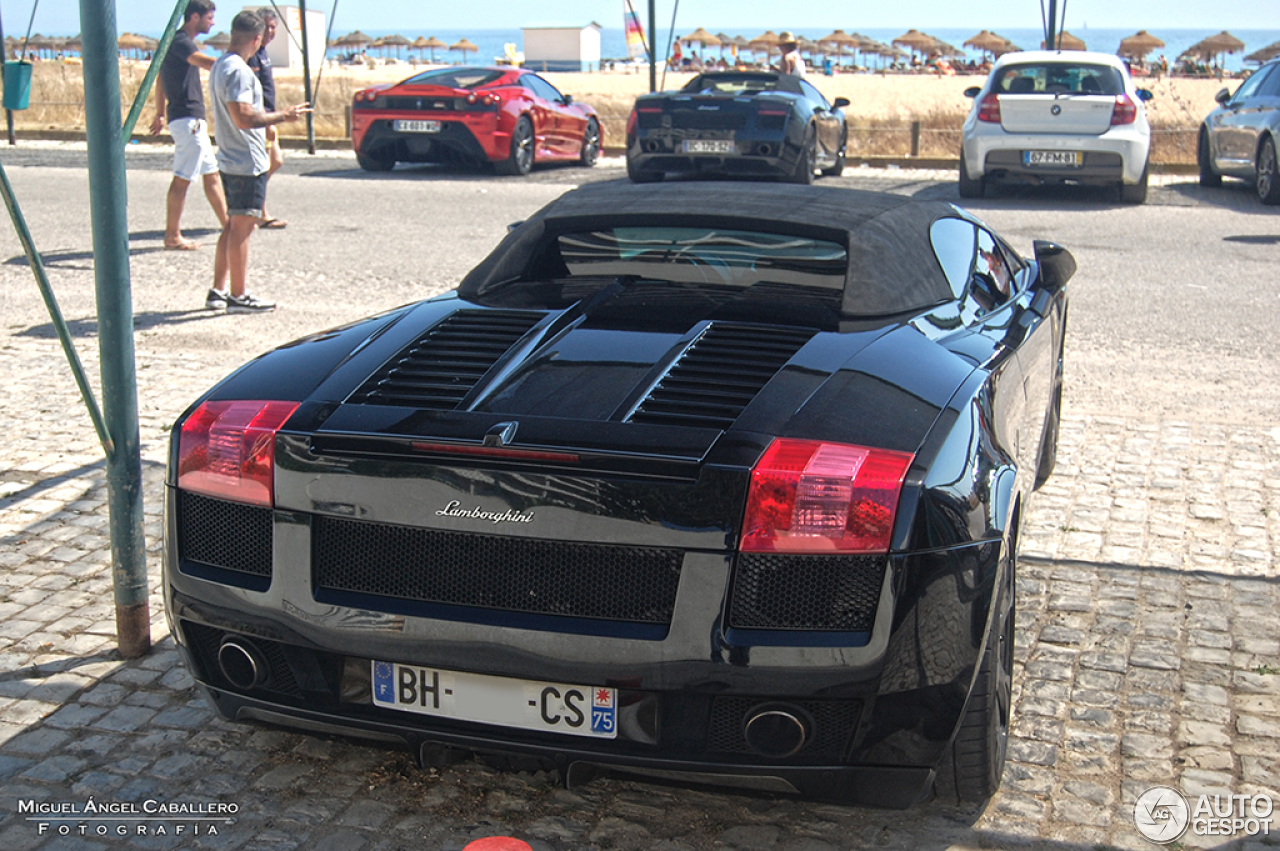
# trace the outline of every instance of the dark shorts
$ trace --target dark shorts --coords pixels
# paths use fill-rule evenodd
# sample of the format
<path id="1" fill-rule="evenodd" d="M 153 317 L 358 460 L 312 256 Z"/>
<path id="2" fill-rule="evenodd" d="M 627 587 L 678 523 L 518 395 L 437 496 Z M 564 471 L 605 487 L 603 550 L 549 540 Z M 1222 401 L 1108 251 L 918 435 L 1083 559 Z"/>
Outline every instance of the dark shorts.
<path id="1" fill-rule="evenodd" d="M 260 219 L 265 205 L 265 198 L 268 174 L 264 173 L 254 176 L 246 176 L 229 174 L 224 171 L 221 176 L 229 216 L 248 216 Z"/>

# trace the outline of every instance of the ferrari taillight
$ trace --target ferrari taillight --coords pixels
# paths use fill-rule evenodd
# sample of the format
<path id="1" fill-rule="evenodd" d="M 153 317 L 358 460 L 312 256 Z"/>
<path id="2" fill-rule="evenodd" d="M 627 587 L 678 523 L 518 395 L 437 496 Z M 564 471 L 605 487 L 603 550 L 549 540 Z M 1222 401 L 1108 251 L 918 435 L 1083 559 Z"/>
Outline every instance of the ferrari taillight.
<path id="1" fill-rule="evenodd" d="M 177 486 L 183 490 L 255 505 L 272 506 L 274 495 L 274 451 L 276 434 L 299 405 L 295 402 L 271 401 L 211 401 L 201 404 L 182 425 L 179 440 Z"/>
<path id="2" fill-rule="evenodd" d="M 1135 122 L 1137 117 L 1137 104 L 1126 94 L 1121 94 L 1116 96 L 1110 123 L 1112 126 L 1131 124 Z"/>
<path id="3" fill-rule="evenodd" d="M 772 443 L 752 470 L 740 547 L 741 551 L 809 553 L 834 552 L 876 553 L 889 551 L 896 512 L 904 479 L 914 454 L 845 444 L 779 438 Z"/>
<path id="4" fill-rule="evenodd" d="M 986 95 L 982 100 L 979 107 L 978 120 L 990 123 L 1001 123 L 1001 117 L 999 96 L 994 92 Z"/>

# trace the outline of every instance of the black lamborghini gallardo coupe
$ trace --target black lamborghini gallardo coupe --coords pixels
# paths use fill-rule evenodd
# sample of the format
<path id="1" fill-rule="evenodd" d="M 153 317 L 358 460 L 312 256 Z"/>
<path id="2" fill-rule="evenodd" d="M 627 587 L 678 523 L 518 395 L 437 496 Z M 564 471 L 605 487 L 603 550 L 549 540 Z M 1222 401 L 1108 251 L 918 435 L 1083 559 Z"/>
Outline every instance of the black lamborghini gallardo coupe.
<path id="1" fill-rule="evenodd" d="M 1046 241 L 1026 260 L 972 216 L 949 204 L 833 188 L 725 184 L 712 214 L 699 186 L 606 183 L 571 191 L 520 225 L 453 292 L 272 350 L 225 379 L 182 415 L 173 432 L 165 511 L 167 612 L 190 669 L 222 716 L 367 737 L 411 748 L 431 760 L 456 750 L 531 756 L 573 778 L 600 768 L 901 807 L 930 795 L 983 800 L 998 787 L 1010 720 L 1014 595 L 1020 521 L 1055 462 L 1071 254 Z"/>

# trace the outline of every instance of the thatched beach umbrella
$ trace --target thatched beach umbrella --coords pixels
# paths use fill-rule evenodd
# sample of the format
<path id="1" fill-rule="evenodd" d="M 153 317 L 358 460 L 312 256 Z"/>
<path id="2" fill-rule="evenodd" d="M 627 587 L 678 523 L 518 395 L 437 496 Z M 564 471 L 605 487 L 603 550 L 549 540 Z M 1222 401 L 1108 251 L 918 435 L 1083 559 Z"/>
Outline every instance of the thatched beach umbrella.
<path id="1" fill-rule="evenodd" d="M 474 44 L 465 38 L 463 38 L 448 47 L 450 51 L 457 50 L 463 54 L 463 64 L 465 64 L 467 52 L 478 52 L 479 48 Z"/>
<path id="2" fill-rule="evenodd" d="M 392 47 L 396 48 L 396 53 L 399 57 L 402 48 L 410 46 L 411 42 L 405 37 L 399 34 L 395 34 L 386 36 L 381 39 L 383 46 L 388 48 Z"/>
<path id="3" fill-rule="evenodd" d="M 372 40 L 370 37 L 358 30 L 338 38 L 335 42 L 337 46 L 353 48 L 362 47 L 369 44 Z"/>
<path id="4" fill-rule="evenodd" d="M 848 48 L 855 51 L 860 42 L 859 39 L 849 35 L 840 29 L 837 29 L 825 37 L 819 40 L 818 44 L 830 47 L 834 47 L 837 53 L 837 65 L 841 64 L 843 49 Z"/>
<path id="5" fill-rule="evenodd" d="M 1280 41 L 1277 41 L 1248 55 L 1243 58 L 1244 62 L 1262 63 L 1266 62 L 1280 54 Z"/>
<path id="6" fill-rule="evenodd" d="M 145 49 L 145 42 L 142 37 L 129 33 L 124 33 L 118 39 L 118 49 L 124 53 L 132 52 L 139 53 Z"/>
<path id="7" fill-rule="evenodd" d="M 753 39 L 749 43 L 750 49 L 754 52 L 764 51 L 766 55 L 766 61 L 767 63 L 772 53 L 779 45 L 779 37 L 770 30 Z"/>
<path id="8" fill-rule="evenodd" d="M 1201 49 L 1216 54 L 1229 54 L 1239 52 L 1244 49 L 1244 43 L 1225 30 L 1217 35 L 1208 37 L 1199 43 Z"/>
<path id="9" fill-rule="evenodd" d="M 935 38 L 915 29 L 910 30 L 892 41 L 892 46 L 904 47 L 913 52 L 925 53 L 938 42 Z"/>
<path id="10" fill-rule="evenodd" d="M 215 34 L 204 40 L 204 44 L 217 50 L 224 51 L 229 48 L 231 41 L 230 35 L 224 31 Z"/>
<path id="11" fill-rule="evenodd" d="M 1015 47 L 1007 39 L 995 33 L 984 29 L 979 33 L 964 42 L 964 46 L 971 47 L 984 53 L 990 53 L 994 56 L 1002 55 L 1002 53 L 1011 52 L 1010 48 Z"/>
<path id="12" fill-rule="evenodd" d="M 436 49 L 446 49 L 448 44 L 433 36 L 426 39 L 424 44 L 418 45 L 431 51 L 431 61 L 433 65 L 436 61 L 435 54 Z"/>
<path id="13" fill-rule="evenodd" d="M 1122 39 L 1117 50 L 1117 55 L 1141 61 L 1153 50 L 1165 47 L 1165 43 L 1157 37 L 1150 35 L 1146 30 L 1141 30 L 1134 35 Z"/>
<path id="14" fill-rule="evenodd" d="M 1066 31 L 1061 31 L 1058 35 L 1056 47 L 1052 48 L 1046 48 L 1044 41 L 1041 44 L 1042 49 L 1053 49 L 1068 51 L 1083 51 L 1087 50 L 1086 44 L 1082 40 Z"/>
<path id="15" fill-rule="evenodd" d="M 963 51 L 944 41 L 935 38 L 933 46 L 929 48 L 928 53 L 931 56 L 942 57 L 946 58 L 953 57 L 960 57 L 964 55 Z"/>

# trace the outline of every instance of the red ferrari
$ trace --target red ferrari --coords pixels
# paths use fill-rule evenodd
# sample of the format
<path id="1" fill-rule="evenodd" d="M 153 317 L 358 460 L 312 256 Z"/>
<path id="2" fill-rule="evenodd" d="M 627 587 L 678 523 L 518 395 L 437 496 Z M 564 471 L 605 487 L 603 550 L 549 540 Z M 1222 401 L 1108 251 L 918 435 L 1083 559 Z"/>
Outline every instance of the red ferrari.
<path id="1" fill-rule="evenodd" d="M 389 171 L 397 162 L 482 164 L 492 163 L 500 174 L 525 175 L 536 162 L 577 161 L 586 166 L 595 165 L 603 141 L 599 119 L 593 107 L 573 101 L 536 73 L 511 67 L 458 67 L 426 71 L 395 84 L 384 84 L 356 92 L 352 112 L 352 141 L 360 166 L 368 171 Z"/>

